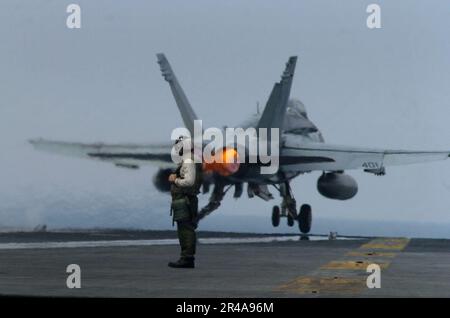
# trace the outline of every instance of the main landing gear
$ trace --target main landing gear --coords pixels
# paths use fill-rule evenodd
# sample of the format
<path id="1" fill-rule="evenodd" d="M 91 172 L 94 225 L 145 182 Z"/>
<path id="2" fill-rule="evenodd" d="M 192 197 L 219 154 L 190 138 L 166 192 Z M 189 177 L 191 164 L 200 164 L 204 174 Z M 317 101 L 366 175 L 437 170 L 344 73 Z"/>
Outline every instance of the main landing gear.
<path id="1" fill-rule="evenodd" d="M 296 202 L 292 194 L 292 191 L 288 182 L 282 183 L 278 189 L 282 198 L 281 208 L 278 206 L 274 206 L 272 210 L 272 225 L 275 227 L 279 226 L 281 216 L 282 217 L 286 217 L 288 226 L 293 226 L 296 219 L 298 222 L 301 233 L 306 234 L 310 232 L 312 223 L 312 210 L 310 205 L 306 204 L 302 204 L 297 214 Z"/>

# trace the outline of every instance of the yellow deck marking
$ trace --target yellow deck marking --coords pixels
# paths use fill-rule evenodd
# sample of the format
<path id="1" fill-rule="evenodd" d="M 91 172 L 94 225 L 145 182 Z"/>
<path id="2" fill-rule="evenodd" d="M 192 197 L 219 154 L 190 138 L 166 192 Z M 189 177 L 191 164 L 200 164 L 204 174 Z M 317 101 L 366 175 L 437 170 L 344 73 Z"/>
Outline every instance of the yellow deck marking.
<path id="1" fill-rule="evenodd" d="M 368 261 L 332 261 L 327 264 L 321 267 L 321 269 L 325 269 L 350 270 L 363 270 L 365 271 L 369 265 L 373 263 L 374 262 Z M 381 269 L 385 269 L 389 266 L 389 262 L 377 262 Z"/>
<path id="2" fill-rule="evenodd" d="M 385 269 L 390 265 L 390 261 L 397 255 L 397 251 L 403 250 L 408 244 L 410 240 L 405 238 L 377 238 L 362 245 L 356 250 L 348 252 L 343 259 L 332 261 L 322 266 L 308 276 L 301 276 L 275 289 L 276 291 L 303 294 L 355 294 L 360 292 L 366 288 L 366 280 L 367 276 L 362 271 L 366 271 L 368 265 L 375 263 L 379 265 L 381 269 Z"/>
<path id="3" fill-rule="evenodd" d="M 396 253 L 389 252 L 385 252 L 365 251 L 351 251 L 346 254 L 348 256 L 364 257 L 373 258 L 384 258 L 384 257 L 388 258 L 392 258 L 396 256 Z"/>
<path id="4" fill-rule="evenodd" d="M 352 278 L 334 277 L 299 277 L 293 281 L 279 287 L 278 290 L 279 291 L 289 292 L 301 294 L 321 294 L 342 292 L 347 293 L 355 293 L 361 290 L 366 287 L 366 281 L 365 277 Z"/>
<path id="5" fill-rule="evenodd" d="M 362 249 L 378 249 L 397 250 L 402 250 L 406 247 L 410 240 L 406 238 L 384 238 L 382 239 L 376 239 L 364 244 L 359 248 Z"/>

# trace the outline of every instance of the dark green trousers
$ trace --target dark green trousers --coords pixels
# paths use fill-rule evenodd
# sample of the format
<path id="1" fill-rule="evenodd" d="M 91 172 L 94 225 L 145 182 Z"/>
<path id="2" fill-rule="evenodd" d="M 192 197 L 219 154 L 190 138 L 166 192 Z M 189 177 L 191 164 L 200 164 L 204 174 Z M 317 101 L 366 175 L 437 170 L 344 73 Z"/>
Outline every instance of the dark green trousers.
<path id="1" fill-rule="evenodd" d="M 176 221 L 177 225 L 177 232 L 180 245 L 181 249 L 181 258 L 193 258 L 195 254 L 196 250 L 196 240 L 197 242 L 196 233 L 196 225 L 194 220 L 197 215 L 198 205 L 198 201 L 197 196 L 193 195 L 187 196 L 189 204 L 188 204 L 186 213 L 189 217 L 186 219 Z M 178 195 L 173 197 L 178 199 L 181 197 Z"/>
<path id="2" fill-rule="evenodd" d="M 196 250 L 196 237 L 195 226 L 193 222 L 187 221 L 177 221 L 177 232 L 180 245 L 181 249 L 181 258 L 193 258 L 195 254 Z"/>

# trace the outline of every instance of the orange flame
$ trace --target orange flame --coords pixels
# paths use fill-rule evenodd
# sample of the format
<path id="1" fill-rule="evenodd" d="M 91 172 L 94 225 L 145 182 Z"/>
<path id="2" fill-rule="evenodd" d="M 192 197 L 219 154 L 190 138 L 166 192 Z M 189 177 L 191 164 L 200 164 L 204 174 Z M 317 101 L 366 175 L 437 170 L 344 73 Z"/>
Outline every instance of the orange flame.
<path id="1" fill-rule="evenodd" d="M 215 172 L 223 176 L 227 176 L 231 175 L 235 173 L 239 170 L 239 166 L 240 166 L 238 153 L 236 149 L 232 148 L 223 148 L 214 155 L 214 159 L 212 163 L 208 163 L 204 162 L 203 165 L 203 170 L 206 172 Z"/>

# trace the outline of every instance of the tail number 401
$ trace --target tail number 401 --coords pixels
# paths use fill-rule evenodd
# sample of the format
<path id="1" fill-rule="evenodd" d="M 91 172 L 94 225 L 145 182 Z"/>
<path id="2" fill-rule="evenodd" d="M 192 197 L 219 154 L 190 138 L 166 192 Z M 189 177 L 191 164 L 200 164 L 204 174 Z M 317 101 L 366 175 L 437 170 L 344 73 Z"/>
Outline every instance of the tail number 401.
<path id="1" fill-rule="evenodd" d="M 380 167 L 378 163 L 376 162 L 364 162 L 362 165 L 363 168 L 370 169 L 376 169 Z"/>

